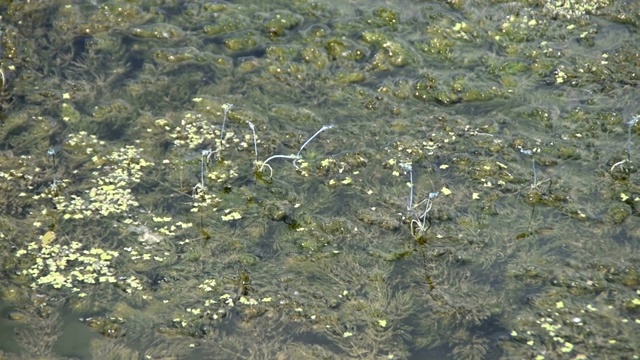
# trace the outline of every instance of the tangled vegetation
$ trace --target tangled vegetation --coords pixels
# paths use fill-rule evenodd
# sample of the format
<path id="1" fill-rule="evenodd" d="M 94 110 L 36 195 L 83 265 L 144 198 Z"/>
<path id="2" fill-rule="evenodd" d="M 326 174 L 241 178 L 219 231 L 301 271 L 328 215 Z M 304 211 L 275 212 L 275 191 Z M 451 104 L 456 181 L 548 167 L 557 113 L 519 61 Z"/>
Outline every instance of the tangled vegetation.
<path id="1" fill-rule="evenodd" d="M 129 359 L 185 358 L 390 359 L 586 359 L 601 355 L 631 359 L 640 357 L 640 287 L 638 143 L 638 91 L 640 6 L 626 1 L 484 1 L 462 0 L 390 3 L 363 1 L 232 2 L 112 1 L 65 4 L 43 1 L 0 1 L 0 305 L 5 320 L 0 322 L 0 359 L 64 358 Z"/>

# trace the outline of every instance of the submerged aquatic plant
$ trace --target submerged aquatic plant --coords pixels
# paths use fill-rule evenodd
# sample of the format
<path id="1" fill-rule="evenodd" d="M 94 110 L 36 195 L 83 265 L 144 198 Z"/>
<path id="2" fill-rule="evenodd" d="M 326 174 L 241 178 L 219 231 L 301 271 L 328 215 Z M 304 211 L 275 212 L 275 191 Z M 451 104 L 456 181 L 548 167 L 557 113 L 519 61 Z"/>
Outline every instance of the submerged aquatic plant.
<path id="1" fill-rule="evenodd" d="M 76 286 L 88 298 L 101 296 L 105 308 L 130 303 L 149 319 L 120 310 L 140 357 L 188 356 L 177 347 L 143 353 L 158 332 L 212 357 L 352 358 L 408 358 L 438 344 L 420 345 L 416 328 L 404 331 L 422 317 L 429 332 L 457 358 L 490 357 L 487 349 L 495 349 L 496 337 L 479 335 L 477 330 L 509 322 L 513 311 L 496 305 L 499 297 L 520 282 L 503 277 L 502 265 L 522 256 L 524 242 L 532 251 L 564 241 L 559 222 L 545 230 L 545 243 L 514 241 L 510 222 L 522 219 L 522 204 L 507 201 L 520 180 L 506 172 L 507 167 L 524 172 L 534 187 L 540 185 L 536 168 L 550 163 L 530 150 L 531 161 L 501 144 L 508 133 L 523 132 L 539 138 L 546 155 L 554 156 L 551 143 L 561 143 L 555 131 L 581 125 L 580 137 L 568 135 L 562 146 L 579 153 L 581 137 L 597 145 L 601 130 L 588 115 L 569 124 L 560 117 L 538 116 L 545 133 L 526 121 L 500 120 L 482 110 L 499 109 L 493 99 L 531 106 L 532 97 L 517 79 L 542 80 L 557 63 L 567 63 L 566 80 L 554 89 L 576 81 L 566 94 L 577 95 L 586 114 L 594 108 L 587 81 L 594 75 L 602 85 L 602 98 L 621 84 L 615 62 L 624 60 L 612 52 L 609 66 L 583 67 L 584 51 L 574 51 L 578 41 L 569 44 L 570 59 L 555 49 L 559 38 L 579 36 L 592 20 L 583 18 L 574 29 L 541 16 L 542 7 L 521 1 L 514 5 L 468 11 L 471 4 L 460 1 L 434 12 L 419 2 L 410 2 L 405 12 L 419 20 L 428 18 L 429 26 L 416 32 L 392 5 L 374 10 L 374 20 L 334 19 L 330 3 L 317 7 L 302 2 L 286 10 L 255 8 L 267 22 L 256 20 L 232 2 L 197 4 L 176 10 L 168 20 L 130 4 L 87 8 L 70 6 L 43 14 L 56 33 L 61 23 L 46 14 L 71 16 L 72 34 L 87 31 L 87 41 L 72 48 L 67 61 L 81 61 L 104 84 L 95 89 L 64 68 L 65 58 L 53 55 L 58 65 L 21 61 L 10 39 L 1 38 L 2 50 L 12 61 L 0 63 L 4 94 L 15 89 L 16 99 L 30 100 L 20 122 L 0 115 L 1 170 L 0 209 L 10 208 L 10 194 L 23 194 L 13 200 L 23 217 L 0 217 L 0 238 L 6 254 L 27 251 L 7 270 L 7 258 L 0 260 L 10 281 L 24 281 L 13 274 L 37 273 L 49 282 L 38 284 L 38 294 L 53 292 L 62 299 Z M 339 113 L 346 131 L 334 140 L 347 145 L 341 154 L 324 159 L 311 178 L 276 182 L 268 189 L 252 185 L 237 169 L 252 162 L 255 172 L 267 171 L 277 159 L 288 159 L 306 176 L 305 149 L 333 125 L 325 126 L 306 139 L 299 136 L 292 152 L 259 158 L 256 118 L 229 105 L 231 93 L 277 123 L 268 138 L 276 144 L 299 124 L 314 124 L 316 111 L 328 119 Z M 399 159 L 437 163 L 432 174 L 448 174 L 448 181 L 463 190 L 449 201 L 439 200 L 435 191 L 421 201 L 411 163 L 400 164 L 411 192 L 398 206 L 375 165 L 384 162 L 383 148 Z M 103 140 L 71 143 L 79 129 L 111 131 L 121 108 L 128 116 L 133 108 L 142 108 L 141 115 Z M 35 123 L 53 144 L 66 137 L 63 153 L 36 157 L 47 150 L 32 146 Z M 52 160 L 54 181 L 59 180 L 54 212 L 50 196 L 30 199 L 43 175 L 49 182 Z M 104 254 L 77 254 L 64 245 L 98 236 Z M 113 279 L 105 274 L 105 286 L 89 286 L 85 267 L 111 272 L 100 266 L 112 255 Z M 31 115 L 57 108 L 61 96 L 65 103 L 59 116 L 66 124 L 62 129 Z M 405 207 L 414 242 L 403 239 L 397 212 L 385 208 L 387 198 L 392 207 Z M 30 249 L 20 232 L 26 222 L 37 223 L 44 237 Z M 32 46 L 25 30 L 23 52 L 45 60 L 43 48 L 64 52 L 60 46 Z M 506 50 L 479 59 L 473 45 L 486 49 L 486 40 Z M 116 46 L 122 65 L 129 61 L 135 67 L 123 74 L 109 64 Z M 93 113 L 82 113 L 86 99 L 103 97 L 106 104 Z M 589 277 L 597 290 L 618 290 L 595 273 Z M 43 3 L 27 2 L 7 9 L 6 19 L 20 18 L 10 15 Z M 574 204 L 593 197 L 589 189 L 574 186 Z M 294 350 L 312 330 L 318 341 L 294 354 Z M 575 173 L 557 171 L 560 187 L 575 180 Z M 540 209 L 543 220 L 556 218 L 547 210 L 567 212 L 556 204 Z M 128 156 L 114 154 L 113 149 L 136 142 Z M 564 98 L 540 105 L 566 111 Z M 184 103 L 198 94 L 208 94 L 193 101 L 195 110 L 182 111 Z M 596 240 L 565 256 L 580 258 Z M 25 70 L 14 75 L 5 72 L 13 61 Z M 579 167 L 587 174 L 597 162 L 585 160 Z M 630 161 L 632 127 L 629 123 L 626 160 Z M 424 101 L 435 114 L 426 116 L 416 100 Z M 225 346 L 219 338 L 227 332 L 237 338 Z M 513 358 L 530 358 L 554 350 L 536 347 L 537 354 Z M 91 10 L 96 10 L 95 24 L 84 25 Z M 131 28 L 138 52 L 124 36 Z M 501 28 L 485 19 L 506 17 Z M 127 81 L 111 81 L 110 73 L 128 77 Z M 177 19 L 178 25 L 158 25 L 154 22 Z M 534 205 L 548 195 L 536 190 Z M 140 339 L 150 325 L 159 331 Z M 20 17 L 38 20 L 39 10 Z M 100 327 L 113 336 L 110 320 Z M 204 43 L 202 49 L 173 47 Z M 204 292 L 192 290 L 208 278 Z M 183 31 L 183 24 L 206 31 Z M 564 29 L 561 37 L 547 23 Z M 251 272 L 251 283 L 237 272 Z M 244 137 L 232 133 L 240 123 Z M 297 30 L 312 17 L 314 25 Z M 571 226 L 580 229 L 583 225 L 569 218 Z M 637 280 L 631 276 L 623 281 L 632 286 Z M 105 64 L 102 73 L 91 64 Z M 209 160 L 224 151 L 224 159 Z M 409 39 L 428 38 L 429 44 Z M 415 259 L 416 245 L 423 260 Z M 54 44 L 68 44 L 50 36 Z M 604 26 L 612 17 L 598 19 Z M 56 78 L 57 69 L 68 78 Z M 465 75 L 450 74 L 453 67 Z"/>
<path id="2" fill-rule="evenodd" d="M 32 313 L 30 317 L 31 326 L 17 331 L 16 338 L 16 343 L 23 349 L 22 358 L 55 358 L 55 346 L 57 341 L 61 334 L 62 323 L 60 321 L 60 315 L 56 312 L 47 313 L 43 308 L 42 314 Z M 46 303 L 42 306 L 50 307 Z M 52 312 L 52 309 L 47 310 Z"/>
<path id="3" fill-rule="evenodd" d="M 531 156 L 532 172 L 532 182 L 531 186 L 535 188 L 538 184 L 537 179 L 537 173 L 535 164 L 534 151 L 535 150 L 520 148 L 520 153 L 530 156 Z"/>

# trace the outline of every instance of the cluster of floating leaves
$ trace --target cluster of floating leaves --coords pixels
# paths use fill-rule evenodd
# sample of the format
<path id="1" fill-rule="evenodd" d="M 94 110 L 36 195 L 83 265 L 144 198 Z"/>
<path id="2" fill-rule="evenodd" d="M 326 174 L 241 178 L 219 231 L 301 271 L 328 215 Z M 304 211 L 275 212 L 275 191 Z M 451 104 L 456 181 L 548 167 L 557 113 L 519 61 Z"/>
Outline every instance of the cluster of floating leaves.
<path id="1" fill-rule="evenodd" d="M 114 275 L 112 260 L 120 254 L 116 251 L 110 250 L 103 250 L 99 248 L 83 249 L 83 244 L 74 241 L 67 245 L 62 245 L 54 243 L 56 236 L 51 230 L 42 236 L 40 244 L 34 242 L 27 244 L 26 248 L 20 249 L 15 253 L 15 257 L 27 257 L 34 264 L 27 269 L 23 270 L 21 274 L 36 280 L 31 284 L 32 289 L 42 285 L 49 285 L 58 289 L 64 286 L 75 292 L 81 291 L 75 284 L 115 283 L 117 279 Z M 87 295 L 82 292 L 78 295 L 82 297 Z"/>

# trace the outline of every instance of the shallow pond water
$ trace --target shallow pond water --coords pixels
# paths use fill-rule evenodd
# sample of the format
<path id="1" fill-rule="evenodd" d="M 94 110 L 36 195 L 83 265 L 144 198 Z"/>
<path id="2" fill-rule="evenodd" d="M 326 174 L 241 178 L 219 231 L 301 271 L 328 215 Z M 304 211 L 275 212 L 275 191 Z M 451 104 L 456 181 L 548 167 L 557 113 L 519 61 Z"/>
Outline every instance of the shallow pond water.
<path id="1" fill-rule="evenodd" d="M 0 111 L 0 265 L 0 358 L 159 359 L 345 359 L 537 359 L 638 358 L 640 352 L 640 287 L 638 151 L 639 6 L 626 1 L 450 1 L 241 2 L 107 1 L 67 4 L 54 1 L 0 2 Z"/>

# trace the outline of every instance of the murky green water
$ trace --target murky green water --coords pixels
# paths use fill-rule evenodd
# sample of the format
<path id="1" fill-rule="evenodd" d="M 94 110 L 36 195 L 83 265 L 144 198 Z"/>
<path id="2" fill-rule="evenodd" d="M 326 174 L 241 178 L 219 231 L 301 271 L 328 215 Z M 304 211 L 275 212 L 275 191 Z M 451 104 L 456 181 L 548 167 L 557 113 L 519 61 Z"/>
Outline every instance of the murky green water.
<path id="1" fill-rule="evenodd" d="M 0 210 L 1 282 L 0 359 L 347 359 L 542 359 L 639 358 L 640 350 L 640 286 L 638 150 L 638 93 L 640 8 L 633 1 L 537 1 L 265 2 L 137 1 L 64 4 L 56 1 L 0 2 L 0 108 Z"/>

